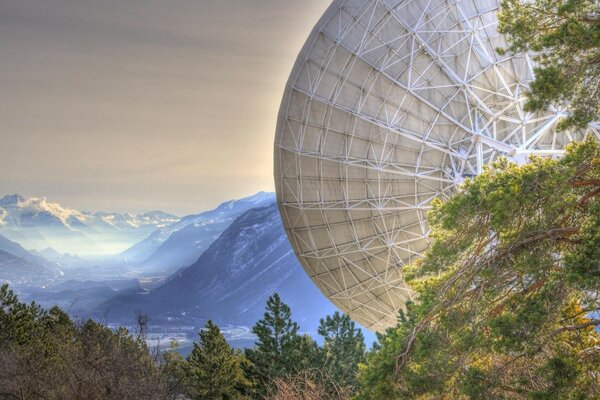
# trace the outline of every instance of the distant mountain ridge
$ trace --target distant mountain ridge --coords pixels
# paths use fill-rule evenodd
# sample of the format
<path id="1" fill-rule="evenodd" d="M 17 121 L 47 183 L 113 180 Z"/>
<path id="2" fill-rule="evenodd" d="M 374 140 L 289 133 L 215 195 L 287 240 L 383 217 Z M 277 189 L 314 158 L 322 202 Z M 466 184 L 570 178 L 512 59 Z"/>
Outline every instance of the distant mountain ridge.
<path id="1" fill-rule="evenodd" d="M 32 262 L 37 262 L 42 260 L 40 257 L 35 255 L 28 251 L 19 244 L 8 239 L 0 234 L 0 250 Z"/>
<path id="2" fill-rule="evenodd" d="M 166 283 L 147 294 L 131 293 L 119 295 L 96 310 L 110 319 L 125 323 L 139 310 L 148 314 L 154 323 L 181 324 L 188 325 L 210 319 L 226 324 L 251 325 L 262 316 L 267 298 L 275 292 L 279 293 L 284 301 L 289 304 L 294 312 L 294 318 L 299 321 L 303 329 L 313 330 L 317 327 L 319 318 L 334 311 L 335 307 L 320 292 L 304 271 L 294 254 L 285 234 L 275 202 L 271 200 L 268 206 L 251 209 L 239 216 L 199 258 L 195 263 L 170 277 Z"/>
<path id="3" fill-rule="evenodd" d="M 20 257 L 6 251 L 0 249 L 0 284 L 4 283 L 19 284 L 44 282 L 54 277 L 56 273 L 43 265 L 33 262 L 33 260 Z"/>
<path id="4" fill-rule="evenodd" d="M 0 234 L 28 249 L 33 254 L 54 262 L 74 262 L 77 256 L 111 259 L 129 264 L 140 263 L 139 270 L 162 274 L 169 273 L 194 262 L 202 253 L 231 223 L 235 218 L 251 208 L 268 204 L 276 199 L 274 193 L 260 192 L 248 197 L 224 202 L 214 209 L 181 218 L 161 211 L 155 211 L 137 214 L 78 211 L 49 201 L 46 197 L 26 198 L 19 194 L 6 195 L 0 199 Z"/>
<path id="5" fill-rule="evenodd" d="M 147 269 L 172 272 L 180 268 L 188 266 L 197 260 L 200 256 L 238 216 L 253 208 L 267 206 L 275 201 L 275 193 L 260 192 L 251 196 L 236 200 L 227 201 L 221 204 L 215 209 L 197 214 L 184 217 L 177 223 L 160 228 L 143 240 L 121 254 L 122 258 L 129 261 L 137 261 Z"/>
<path id="6" fill-rule="evenodd" d="M 94 213 L 74 210 L 48 201 L 46 197 L 36 198 L 26 198 L 17 194 L 3 196 L 0 200 L 0 233 L 10 239 L 17 242 L 30 249 L 42 250 L 51 247 L 62 253 L 95 254 L 117 253 L 123 249 L 123 243 L 132 244 L 144 238 L 153 231 L 179 221 L 180 217 L 159 211 L 148 212 L 136 215 L 115 213 L 98 212 Z"/>

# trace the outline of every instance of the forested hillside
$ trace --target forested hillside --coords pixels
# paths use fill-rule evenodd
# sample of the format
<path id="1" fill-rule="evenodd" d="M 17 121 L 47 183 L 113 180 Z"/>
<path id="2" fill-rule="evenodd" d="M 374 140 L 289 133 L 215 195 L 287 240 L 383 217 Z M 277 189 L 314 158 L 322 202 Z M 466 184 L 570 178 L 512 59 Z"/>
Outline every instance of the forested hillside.
<path id="1" fill-rule="evenodd" d="M 49 399 L 53 400 L 76 399 L 118 400 L 171 399 L 283 399 L 292 391 L 297 394 L 305 391 L 313 399 L 340 399 L 357 391 L 356 374 L 359 362 L 364 361 L 366 348 L 362 333 L 347 316 L 336 313 L 321 320 L 319 331 L 323 341 L 322 347 L 308 336 L 299 334 L 300 325 L 293 321 L 291 309 L 276 294 L 268 299 L 265 315 L 252 328 L 257 337 L 256 346 L 243 352 L 231 349 L 217 325 L 210 320 L 202 330 L 191 354 L 186 359 L 176 352 L 176 347 L 162 354 L 158 348 L 149 348 L 144 340 L 148 319 L 142 313 L 138 317 L 138 327 L 134 333 L 122 328 L 114 331 L 95 321 L 74 321 L 57 307 L 45 310 L 34 304 L 27 305 L 20 302 L 14 293 L 5 284 L 0 291 L 0 399 Z"/>

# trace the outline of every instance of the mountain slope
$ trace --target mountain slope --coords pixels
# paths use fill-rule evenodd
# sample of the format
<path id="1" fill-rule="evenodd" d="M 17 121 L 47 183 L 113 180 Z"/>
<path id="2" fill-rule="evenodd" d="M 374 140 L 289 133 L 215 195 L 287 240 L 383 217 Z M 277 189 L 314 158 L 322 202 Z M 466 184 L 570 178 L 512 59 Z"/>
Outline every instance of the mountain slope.
<path id="1" fill-rule="evenodd" d="M 126 290 L 141 290 L 139 281 L 134 280 L 91 281 L 83 281 L 71 280 L 59 282 L 53 285 L 48 285 L 42 288 L 29 289 L 25 293 L 21 293 L 21 299 L 26 302 L 34 301 L 47 309 L 56 305 L 69 312 L 71 316 L 76 316 L 88 313 L 109 299 L 115 296 L 118 292 Z"/>
<path id="2" fill-rule="evenodd" d="M 18 242 L 28 248 L 39 250 L 51 247 L 62 253 L 87 254 L 97 254 L 116 253 L 144 238 L 157 229 L 178 221 L 179 217 L 157 211 L 134 216 L 129 214 L 82 212 L 64 207 L 59 204 L 50 202 L 45 198 L 31 198 L 27 199 L 18 194 L 4 196 L 0 201 L 0 233 L 12 240 Z"/>
<path id="3" fill-rule="evenodd" d="M 192 325 L 200 325 L 207 319 L 212 319 L 222 324 L 252 325 L 262 316 L 267 298 L 275 292 L 279 293 L 284 301 L 291 306 L 294 316 L 304 330 L 315 330 L 318 323 L 319 318 L 334 311 L 334 307 L 319 291 L 305 273 L 296 258 L 287 240 L 275 203 L 266 207 L 252 209 L 236 219 L 210 247 L 206 250 L 194 264 L 173 276 L 163 285 L 148 294 L 131 293 L 116 297 L 101 307 L 99 313 L 108 312 L 109 320 L 125 322 L 131 318 L 136 309 L 148 313 L 154 323 Z"/>
<path id="4" fill-rule="evenodd" d="M 6 252 L 30 262 L 36 264 L 46 267 L 57 267 L 54 265 L 49 265 L 53 263 L 38 255 L 32 253 L 23 248 L 21 245 L 8 239 L 1 235 L 0 236 L 0 250 Z"/>
<path id="5" fill-rule="evenodd" d="M 0 250 L 0 282 L 8 282 L 13 284 L 34 283 L 41 282 L 52 278 L 54 274 L 44 266 L 30 262 L 25 259 L 2 250 Z"/>
<path id="6" fill-rule="evenodd" d="M 127 260 L 140 261 L 145 269 L 158 270 L 172 272 L 180 268 L 188 266 L 197 260 L 200 256 L 238 216 L 252 208 L 268 205 L 274 201 L 274 193 L 260 192 L 252 196 L 242 199 L 229 201 L 221 204 L 216 209 L 185 217 L 175 224 L 159 229 L 147 238 L 120 255 Z"/>

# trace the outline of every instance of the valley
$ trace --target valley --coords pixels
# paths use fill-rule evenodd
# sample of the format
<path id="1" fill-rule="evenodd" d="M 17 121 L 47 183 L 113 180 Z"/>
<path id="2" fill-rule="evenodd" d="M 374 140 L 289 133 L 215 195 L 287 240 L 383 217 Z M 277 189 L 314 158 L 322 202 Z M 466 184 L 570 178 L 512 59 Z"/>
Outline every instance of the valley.
<path id="1" fill-rule="evenodd" d="M 136 319 L 140 312 L 149 317 L 146 334 L 149 347 L 165 350 L 171 348 L 171 342 L 176 341 L 178 351 L 186 353 L 209 318 L 221 326 L 228 341 L 235 347 L 253 346 L 252 325 L 262 316 L 266 299 L 276 291 L 290 307 L 302 330 L 315 337 L 318 320 L 336 309 L 312 283 L 296 259 L 283 229 L 273 194 L 261 192 L 249 197 L 225 202 L 214 209 L 179 218 L 167 213 L 153 212 L 152 217 L 128 216 L 119 217 L 113 213 L 84 213 L 39 199 L 27 199 L 17 194 L 0 199 L 0 212 L 3 222 L 0 226 L 0 282 L 7 283 L 25 302 L 35 302 L 46 308 L 57 306 L 66 311 L 76 320 L 92 319 L 103 322 L 112 328 L 127 327 L 133 335 L 137 332 Z M 140 230 L 146 231 L 146 235 L 122 251 L 91 254 L 88 246 L 81 247 L 81 237 L 99 244 L 112 241 L 120 235 L 139 238 Z M 101 233 L 95 224 L 98 219 L 123 222 L 113 224 L 114 231 Z M 76 241 L 64 240 L 66 231 L 80 238 Z M 122 248 L 131 242 L 123 242 L 114 248 Z M 41 248 L 50 242 L 55 246 Z"/>

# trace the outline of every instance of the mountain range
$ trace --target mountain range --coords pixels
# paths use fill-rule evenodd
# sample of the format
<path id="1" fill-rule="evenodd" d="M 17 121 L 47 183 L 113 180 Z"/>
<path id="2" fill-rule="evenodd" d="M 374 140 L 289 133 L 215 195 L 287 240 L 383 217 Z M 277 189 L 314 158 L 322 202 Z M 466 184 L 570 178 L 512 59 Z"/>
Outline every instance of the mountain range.
<path id="1" fill-rule="evenodd" d="M 50 202 L 45 198 L 25 198 L 17 193 L 0 198 L 0 234 L 11 240 L 18 242 L 28 249 L 42 250 L 52 248 L 60 253 L 68 253 L 80 255 L 104 255 L 121 251 L 143 239 L 156 230 L 179 221 L 179 217 L 159 211 L 150 212 L 136 215 L 99 212 L 94 213 L 79 211 Z"/>
<path id="2" fill-rule="evenodd" d="M 32 254 L 25 249 L 19 244 L 8 239 L 0 235 L 0 282 L 7 282 L 21 284 L 26 284 L 44 282 L 55 277 L 58 273 L 55 265 L 43 258 Z"/>
<path id="3" fill-rule="evenodd" d="M 98 308 L 97 314 L 106 315 L 108 320 L 129 323 L 137 310 L 147 313 L 153 322 L 159 324 L 187 325 L 200 324 L 208 319 L 226 324 L 251 325 L 263 316 L 266 299 L 276 291 L 292 309 L 295 319 L 300 322 L 303 329 L 315 330 L 321 317 L 334 311 L 334 307 L 316 287 L 303 270 L 294 254 L 285 234 L 275 202 L 271 200 L 266 207 L 252 208 L 237 218 L 208 248 L 192 265 L 174 274 L 162 285 L 148 293 L 136 291 L 123 292 Z"/>
<path id="4" fill-rule="evenodd" d="M 260 192 L 254 195 L 237 200 L 233 200 L 222 203 L 215 209 L 197 214 L 184 217 L 176 223 L 159 228 L 145 239 L 119 255 L 125 260 L 139 262 L 145 271 L 164 272 L 172 272 L 182 267 L 190 266 L 202 254 L 238 216 L 253 208 L 265 206 L 275 201 L 274 193 Z"/>
<path id="5" fill-rule="evenodd" d="M 21 284 L 38 282 L 42 280 L 49 279 L 54 276 L 54 273 L 48 269 L 38 264 L 33 263 L 4 251 L 0 250 L 0 276 L 2 276 L 2 282 L 16 283 Z"/>
<path id="6" fill-rule="evenodd" d="M 115 325 L 131 325 L 138 311 L 146 312 L 156 326 L 201 327 L 209 318 L 223 325 L 250 326 L 262 317 L 267 298 L 276 291 L 292 309 L 294 317 L 305 331 L 315 331 L 320 318 L 335 311 L 334 307 L 320 292 L 304 272 L 287 240 L 273 193 L 260 192 L 250 197 L 224 202 L 215 209 L 181 218 L 158 212 L 137 215 L 80 212 L 40 199 L 26 199 L 18 195 L 6 196 L 0 200 L 0 280 L 16 283 L 25 301 L 35 301 L 47 307 L 57 304 L 80 317 L 98 317 Z M 142 232 L 143 228 L 152 231 L 128 249 L 110 259 L 95 261 L 68 254 L 63 251 L 78 240 L 104 244 L 109 240 L 101 236 L 118 237 L 114 232 Z M 28 251 L 21 244 L 36 249 Z M 65 237 L 73 240 L 64 243 Z"/>

